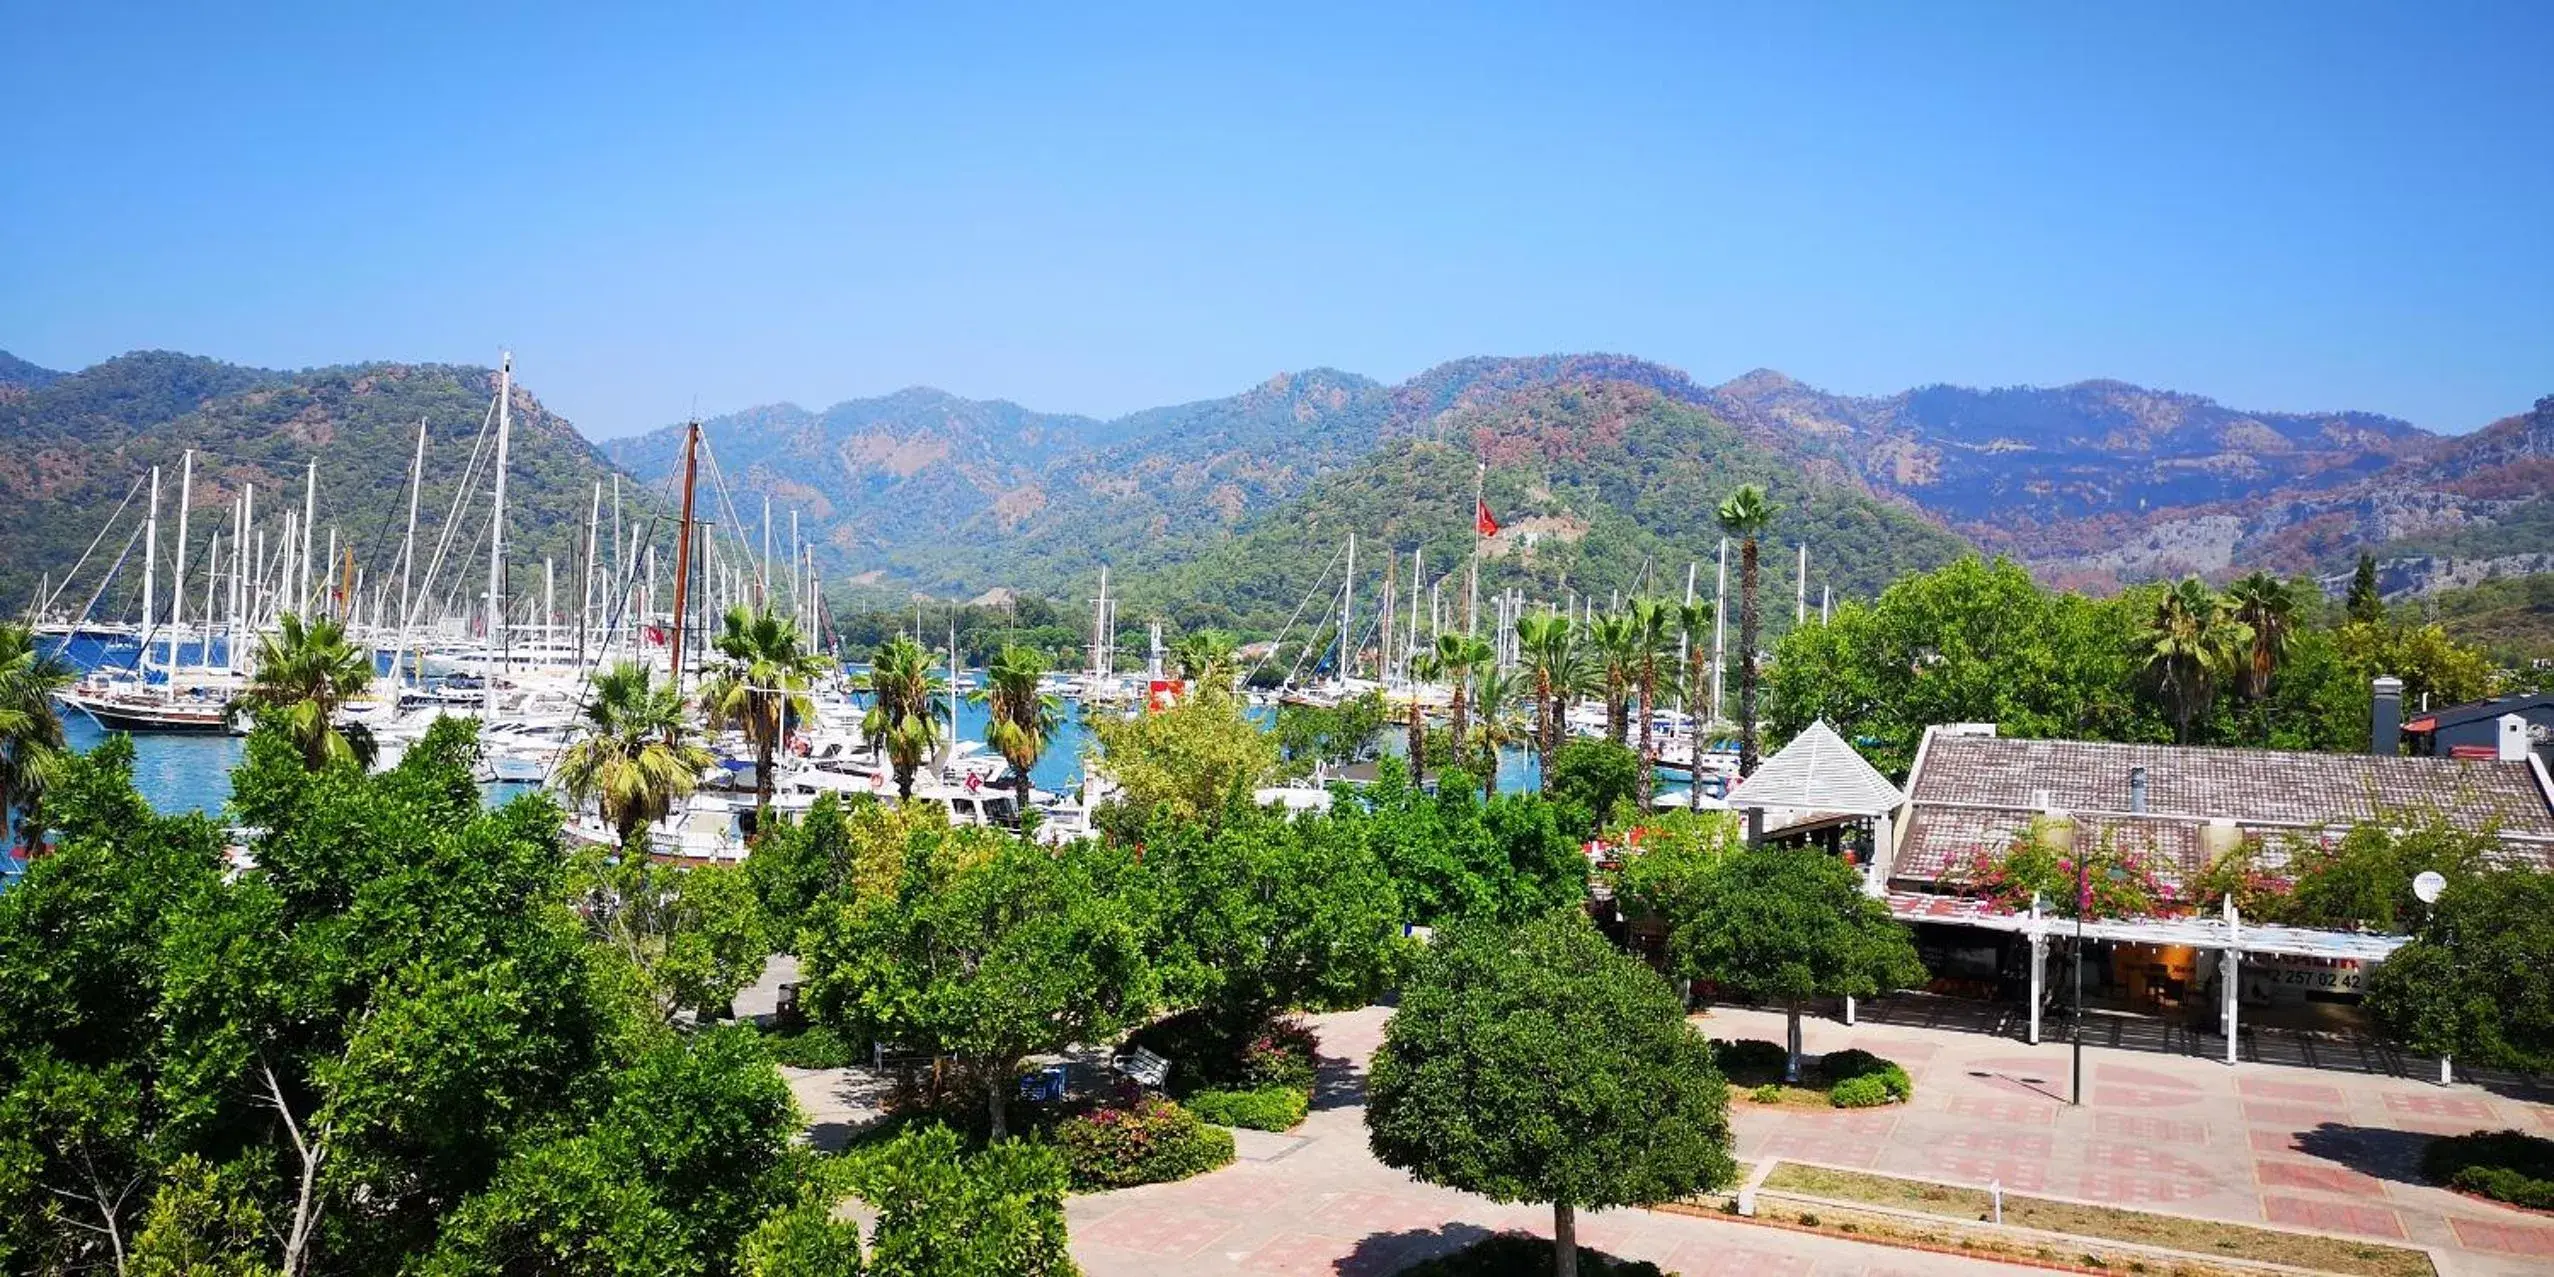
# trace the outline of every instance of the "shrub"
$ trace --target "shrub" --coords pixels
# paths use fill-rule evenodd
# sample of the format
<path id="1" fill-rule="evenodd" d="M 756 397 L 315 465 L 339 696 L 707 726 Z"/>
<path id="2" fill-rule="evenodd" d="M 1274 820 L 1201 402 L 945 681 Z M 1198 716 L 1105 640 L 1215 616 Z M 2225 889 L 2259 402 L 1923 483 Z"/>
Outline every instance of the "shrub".
<path id="1" fill-rule="evenodd" d="M 1008 1140 L 970 1155 L 960 1134 L 944 1127 L 907 1128 L 890 1142 L 857 1151 L 841 1160 L 841 1184 L 879 1210 L 868 1271 L 874 1277 L 1062 1277 L 1077 1271 L 1069 1256 L 1063 1202 L 1069 1175 L 1055 1148 L 1033 1140 Z"/>
<path id="2" fill-rule="evenodd" d="M 1840 1108 L 1878 1107 L 1892 1102 L 1890 1091 L 1881 1076 L 1865 1074 L 1834 1084 L 1827 1093 L 1832 1106 Z"/>
<path id="3" fill-rule="evenodd" d="M 2434 1181 L 2523 1207 L 2554 1210 L 2554 1142 L 2510 1129 L 2434 1139 L 2423 1152 L 2423 1170 Z"/>
<path id="4" fill-rule="evenodd" d="M 1203 1121 L 1220 1125 L 1275 1132 L 1287 1131 L 1304 1120 L 1310 1104 L 1305 1092 L 1290 1086 L 1270 1086 L 1247 1091 L 1219 1090 L 1199 1091 L 1188 1097 L 1184 1104 Z"/>
<path id="5" fill-rule="evenodd" d="M 761 1039 L 773 1061 L 782 1066 L 804 1069 L 827 1069 L 847 1067 L 859 1062 L 859 1056 L 853 1045 L 832 1028 L 822 1025 L 808 1025 L 800 1030 L 762 1033 Z"/>
<path id="6" fill-rule="evenodd" d="M 1779 1080 L 1788 1066 L 1788 1053 L 1780 1044 L 1754 1038 L 1713 1042 L 1715 1062 L 1726 1077 L 1743 1085 L 1758 1080 Z"/>
<path id="7" fill-rule="evenodd" d="M 1062 1122 L 1055 1136 L 1065 1155 L 1074 1188 L 1089 1191 L 1179 1180 L 1222 1166 L 1235 1159 L 1235 1144 L 1229 1131 L 1208 1125 L 1182 1106 L 1159 1097 L 1146 1097 L 1130 1107 L 1100 1109 Z"/>
<path id="8" fill-rule="evenodd" d="M 1772 1104 L 1780 1103 L 1783 1097 L 1783 1089 L 1780 1083 L 1767 1082 L 1756 1087 L 1750 1093 L 1750 1098 L 1757 1103 Z"/>
<path id="9" fill-rule="evenodd" d="M 1288 1017 L 1270 1021 L 1240 1049 L 1237 1079 L 1250 1089 L 1285 1087 L 1299 1090 L 1308 1097 L 1315 1083 L 1318 1039 L 1311 1027 L 1298 1018 Z"/>
<path id="10" fill-rule="evenodd" d="M 1517 1233 L 1499 1233 L 1447 1255 L 1429 1259 L 1399 1270 L 1399 1277 L 1546 1277 L 1554 1272 L 1556 1255 L 1553 1242 Z M 1662 1277 L 1662 1270 L 1648 1262 L 1621 1260 L 1581 1245 L 1577 1254 L 1578 1272 L 1584 1277 Z"/>
<path id="11" fill-rule="evenodd" d="M 1859 1049 L 1849 1049 L 1828 1054 L 1819 1062 L 1818 1071 L 1831 1086 L 1863 1078 L 1875 1078 L 1885 1087 L 1889 1100 L 1908 1101 L 1912 1096 L 1912 1080 L 1903 1067 L 1893 1061 Z"/>

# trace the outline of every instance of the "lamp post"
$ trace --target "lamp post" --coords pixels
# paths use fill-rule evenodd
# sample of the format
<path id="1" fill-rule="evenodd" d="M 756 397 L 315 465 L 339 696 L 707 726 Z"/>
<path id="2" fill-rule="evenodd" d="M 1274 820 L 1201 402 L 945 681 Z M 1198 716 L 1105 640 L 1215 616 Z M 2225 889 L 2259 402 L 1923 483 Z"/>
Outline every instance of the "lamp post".
<path id="1" fill-rule="evenodd" d="M 2411 889 L 2424 907 L 2424 930 L 2435 916 L 2435 905 L 2447 886 L 2445 876 L 2434 870 L 2425 870 L 2415 877 Z M 2440 1061 L 2439 1085 L 2452 1085 L 2452 1057 L 2443 1051 Z"/>

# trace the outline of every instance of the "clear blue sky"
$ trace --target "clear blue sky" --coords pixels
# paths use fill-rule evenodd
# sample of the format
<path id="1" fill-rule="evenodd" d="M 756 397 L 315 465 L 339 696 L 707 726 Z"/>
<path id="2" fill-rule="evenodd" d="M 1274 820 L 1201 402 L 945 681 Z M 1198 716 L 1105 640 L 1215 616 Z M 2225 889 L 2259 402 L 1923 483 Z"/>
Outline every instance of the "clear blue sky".
<path id="1" fill-rule="evenodd" d="M 1713 381 L 1764 365 L 1843 392 L 2117 376 L 2260 408 L 2366 408 L 2465 431 L 2554 388 L 2554 3 L 1915 4 L 1467 7 L 1180 4 L 1038 13 L 941 5 L 779 15 L 760 6 L 315 5 L 267 9 L 0 1 L 6 69 L 0 80 L 0 348 L 58 367 L 155 346 L 280 367 L 384 358 L 488 362 L 506 344 L 535 392 L 597 436 L 784 398 L 814 405 L 918 383 L 1095 415 L 1232 392 L 1281 370 L 1328 364 L 1394 380 L 1464 354 L 1606 349 L 1651 357 Z"/>

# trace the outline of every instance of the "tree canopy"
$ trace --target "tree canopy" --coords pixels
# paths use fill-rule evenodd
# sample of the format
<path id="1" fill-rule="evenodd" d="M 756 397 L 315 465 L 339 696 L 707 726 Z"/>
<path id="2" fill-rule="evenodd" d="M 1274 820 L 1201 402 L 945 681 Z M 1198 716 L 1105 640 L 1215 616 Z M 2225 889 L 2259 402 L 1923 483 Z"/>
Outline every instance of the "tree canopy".
<path id="1" fill-rule="evenodd" d="M 2536 1071 L 2554 1069 L 2554 880 L 2554 873 L 2513 868 L 2453 880 L 2410 943 L 2378 966 L 2370 977 L 2365 1003 L 2387 1033 L 2415 1050 L 2495 1066 Z"/>

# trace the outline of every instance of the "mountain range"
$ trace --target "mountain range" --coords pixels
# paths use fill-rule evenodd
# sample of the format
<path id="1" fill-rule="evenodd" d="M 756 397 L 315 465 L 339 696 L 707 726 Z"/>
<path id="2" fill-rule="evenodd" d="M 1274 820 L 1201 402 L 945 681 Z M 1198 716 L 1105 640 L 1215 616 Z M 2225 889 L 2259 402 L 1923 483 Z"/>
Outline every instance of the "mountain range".
<path id="1" fill-rule="evenodd" d="M 2441 437 L 2380 413 L 2241 411 L 2195 395 L 2099 380 L 2052 388 L 1930 386 L 1879 397 L 1830 394 L 1766 369 L 1707 386 L 1672 368 L 1620 355 L 1459 359 L 1394 385 L 1330 368 L 1281 374 L 1235 395 L 1100 419 L 916 388 L 817 410 L 776 403 L 704 422 L 704 517 L 753 527 L 767 498 L 782 529 L 793 510 L 832 582 L 964 598 L 1006 590 L 1086 598 L 1102 563 L 1136 606 L 1192 622 L 1271 626 L 1300 602 L 1355 531 L 1365 592 L 1387 551 L 1405 580 L 1413 549 L 1432 578 L 1467 553 L 1475 462 L 1487 462 L 1484 496 L 1506 529 L 1484 549 L 1484 597 L 1513 584 L 1535 599 L 1669 586 L 1715 549 L 1710 504 L 1737 481 L 1765 482 L 1784 509 L 1769 572 L 1790 587 L 1789 546 L 1809 545 L 1809 588 L 1859 594 L 1972 546 L 2016 556 L 2052 582 L 2096 589 L 2179 572 L 2341 572 L 2361 548 L 2378 551 L 2398 592 L 2554 565 L 2554 396 L 2473 434 Z M 446 498 L 494 388 L 489 370 L 399 363 L 281 373 L 145 352 L 65 375 L 0 354 L 0 499 L 27 515 L 0 524 L 0 589 L 22 598 L 40 572 L 66 569 L 141 468 L 199 448 L 199 508 L 241 482 L 288 484 L 315 449 L 321 457 L 323 518 L 375 537 L 400 508 L 417 418 L 428 419 Z M 517 385 L 517 570 L 572 557 L 591 485 L 619 470 L 661 495 L 680 464 L 681 425 L 592 446 Z"/>

